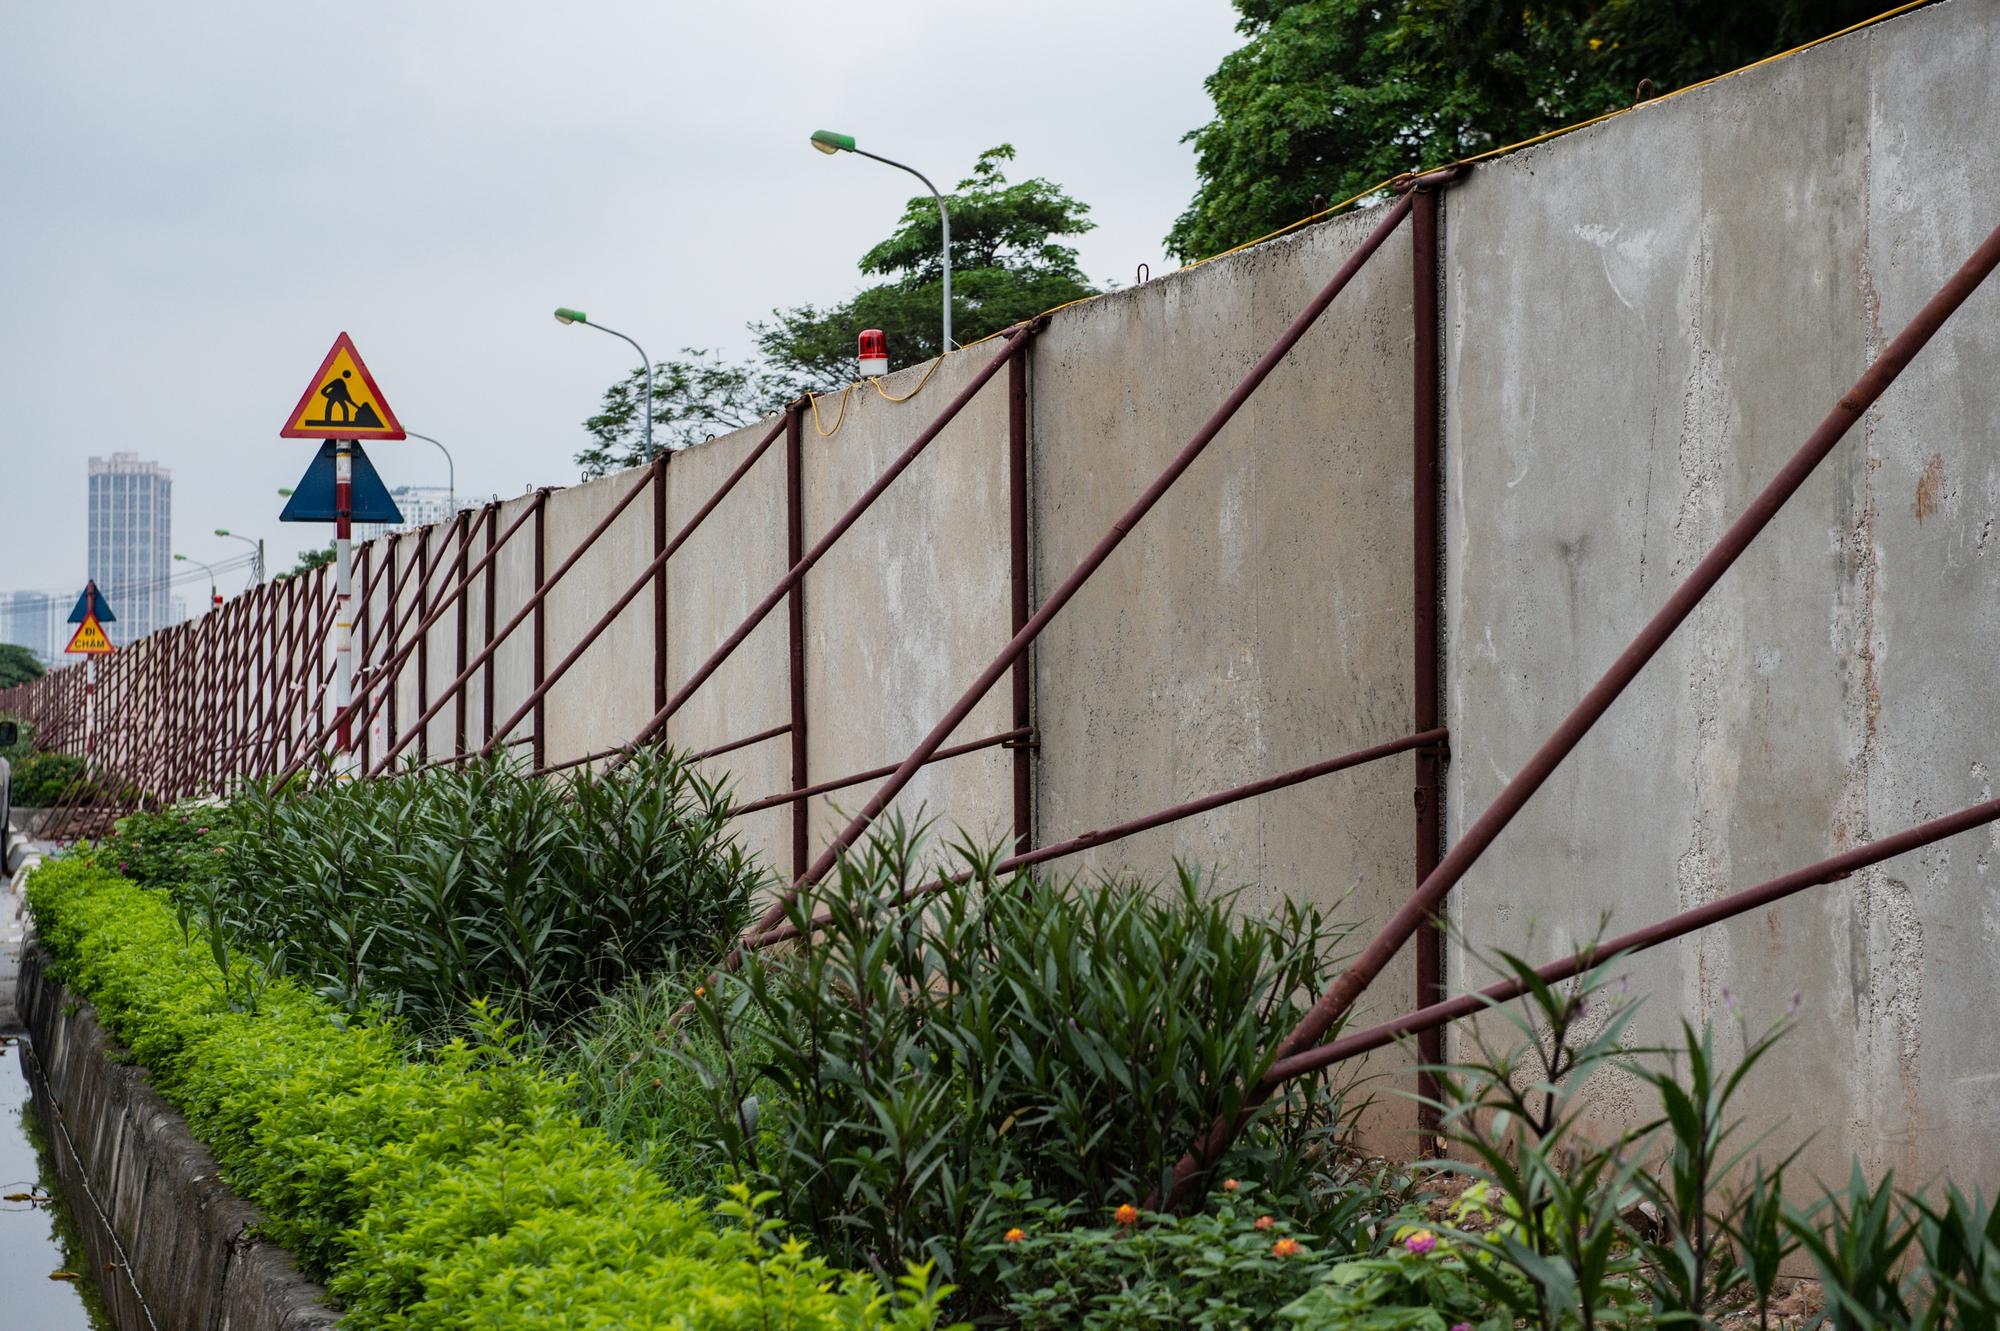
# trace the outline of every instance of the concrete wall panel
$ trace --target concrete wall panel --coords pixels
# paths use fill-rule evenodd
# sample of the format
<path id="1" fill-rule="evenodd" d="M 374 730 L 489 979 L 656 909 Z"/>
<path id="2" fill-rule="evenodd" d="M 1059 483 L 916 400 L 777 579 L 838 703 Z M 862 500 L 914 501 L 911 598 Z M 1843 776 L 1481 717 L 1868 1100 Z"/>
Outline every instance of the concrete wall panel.
<path id="1" fill-rule="evenodd" d="M 815 782 L 899 762 L 914 748 L 1011 636 L 1009 610 L 1008 389 L 1003 367 L 858 521 L 808 577 L 806 609 L 810 779 Z M 804 435 L 805 539 L 810 548 L 1001 350 L 997 341 L 953 355 L 919 389 L 921 366 L 854 389 L 839 429 L 822 439 L 808 414 Z M 1012 828 L 1011 754 L 997 748 L 939 762 L 921 770 L 889 809 L 910 819 L 937 818 L 941 835 L 962 831 L 985 845 L 1005 840 Z M 816 856 L 880 785 L 870 780 L 812 801 L 811 852 Z M 976 740 L 1011 728 L 1011 695 L 1004 681 L 973 710 L 947 744 Z M 828 429 L 840 407 L 830 399 L 820 405 Z"/>
<path id="2" fill-rule="evenodd" d="M 733 631 L 787 570 L 785 444 L 780 436 L 673 557 L 668 570 L 668 689 L 677 690 Z M 669 724 L 668 740 L 683 751 L 701 751 L 789 722 L 787 619 L 781 605 L 686 703 Z M 675 455 L 668 468 L 669 533 L 680 533 L 770 430 L 768 420 Z M 729 781 L 741 803 L 790 788 L 788 740 L 780 737 L 722 755 L 702 765 L 708 777 Z M 789 814 L 781 809 L 746 816 L 737 823 L 742 842 L 778 873 L 790 868 Z"/>
<path id="3" fill-rule="evenodd" d="M 2000 179 L 1976 147 L 1999 129 L 1990 3 L 1938 8 L 1482 168 L 1450 197 L 1447 218 L 1451 826 L 1465 827 L 2000 213 Z M 1985 291 L 1822 467 L 1461 885 L 1451 913 L 1469 944 L 1557 957 L 1610 926 L 1626 930 L 1980 797 L 1995 705 L 1972 662 L 1991 659 L 2000 623 L 1977 535 L 1995 507 L 1993 377 L 1964 371 L 1993 361 L 1999 296 Z M 2000 955 L 1949 923 L 1984 908 L 1970 845 L 1898 863 L 1633 960 L 1630 982 L 1651 1001 L 1638 1038 L 1668 1037 L 1677 1013 L 1769 1024 L 1802 992 L 1800 1026 L 1760 1076 L 1771 1107 L 1812 1106 L 1798 1132 L 1822 1129 L 1808 1164 L 1832 1178 L 1850 1154 L 1924 1178 L 2000 1141 L 1993 1103 L 1920 1075 L 1925 1059 L 1954 1072 L 1992 1066 L 1991 1052 L 1953 1047 L 1948 1003 L 1932 1008 L 1942 958 L 1990 975 Z M 1484 977 L 1463 947 L 1452 958 L 1458 985 Z"/>

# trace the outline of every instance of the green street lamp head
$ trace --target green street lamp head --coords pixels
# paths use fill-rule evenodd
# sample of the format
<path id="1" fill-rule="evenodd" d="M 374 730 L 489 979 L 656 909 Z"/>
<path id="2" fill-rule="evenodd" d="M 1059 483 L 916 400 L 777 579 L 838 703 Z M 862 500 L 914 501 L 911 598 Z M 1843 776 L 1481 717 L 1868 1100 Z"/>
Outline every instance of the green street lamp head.
<path id="1" fill-rule="evenodd" d="M 276 493 L 281 497 L 290 497 L 294 494 L 294 490 L 290 487 L 280 487 Z"/>
<path id="2" fill-rule="evenodd" d="M 174 560 L 186 562 L 188 557 L 183 554 L 175 553 L 173 556 Z"/>
<path id="3" fill-rule="evenodd" d="M 856 141 L 852 136 L 824 130 L 813 131 L 810 137 L 811 143 L 818 151 L 830 155 L 843 151 L 856 151 Z"/>
<path id="4" fill-rule="evenodd" d="M 219 528 L 214 530 L 214 535 L 221 537 L 228 537 L 233 534 L 226 529 Z"/>
<path id="5" fill-rule="evenodd" d="M 582 311 L 566 307 L 558 307 L 554 312 L 554 316 L 559 323 L 566 325 L 577 323 L 589 323 L 586 314 Z"/>

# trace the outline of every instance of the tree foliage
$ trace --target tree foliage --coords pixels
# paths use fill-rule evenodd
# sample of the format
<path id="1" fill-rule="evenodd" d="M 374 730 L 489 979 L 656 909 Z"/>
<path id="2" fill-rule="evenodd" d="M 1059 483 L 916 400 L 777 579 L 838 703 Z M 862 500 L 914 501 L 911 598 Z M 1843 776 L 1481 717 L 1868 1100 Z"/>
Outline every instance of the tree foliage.
<path id="1" fill-rule="evenodd" d="M 904 365 L 928 360 L 941 350 L 942 228 L 935 200 L 927 194 L 909 200 L 895 231 L 858 260 L 861 273 L 884 279 L 841 302 L 779 309 L 749 327 L 758 355 L 740 364 L 692 346 L 654 368 L 654 446 L 675 449 L 753 422 L 802 393 L 835 391 L 855 378 L 855 336 L 866 327 L 884 330 L 894 359 Z M 1072 247 L 1061 242 L 1090 230 L 1089 207 L 1044 177 L 1009 182 L 1004 168 L 1017 154 L 1005 143 L 981 153 L 968 176 L 946 195 L 952 230 L 953 332 L 963 345 L 1060 304 L 1094 293 Z M 587 477 L 643 461 L 644 372 L 637 369 L 605 391 L 600 411 L 583 423 L 593 442 L 576 456 Z"/>
<path id="2" fill-rule="evenodd" d="M 1196 147 L 1199 188 L 1165 240 L 1181 259 L 1203 258 L 1315 212 L 1314 198 L 1344 199 L 1400 172 L 1462 158 L 1632 103 L 1641 80 L 1650 80 L 1649 96 L 1686 86 L 1866 18 L 1883 7 L 1883 0 L 1557 0 L 1526 6 L 1515 0 L 1414 0 L 1393 6 L 1377 0 L 1236 0 L 1246 44 L 1226 57 L 1207 82 L 1216 118 L 1184 137 Z"/>
<path id="3" fill-rule="evenodd" d="M 44 673 L 44 668 L 29 648 L 14 644 L 0 643 L 0 688 L 10 687 L 40 678 Z"/>

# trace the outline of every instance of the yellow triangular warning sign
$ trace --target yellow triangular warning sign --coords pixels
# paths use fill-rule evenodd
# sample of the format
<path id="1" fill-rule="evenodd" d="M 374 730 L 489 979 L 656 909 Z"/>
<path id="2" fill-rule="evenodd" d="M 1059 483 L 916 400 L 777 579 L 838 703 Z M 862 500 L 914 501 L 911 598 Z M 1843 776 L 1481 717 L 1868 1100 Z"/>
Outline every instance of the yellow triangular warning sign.
<path id="1" fill-rule="evenodd" d="M 83 654 L 107 654 L 114 651 L 114 646 L 93 613 L 87 616 L 80 624 L 65 650 L 66 653 Z"/>
<path id="2" fill-rule="evenodd" d="M 407 437 L 347 333 L 342 331 L 280 433 L 283 438 L 400 440 Z"/>

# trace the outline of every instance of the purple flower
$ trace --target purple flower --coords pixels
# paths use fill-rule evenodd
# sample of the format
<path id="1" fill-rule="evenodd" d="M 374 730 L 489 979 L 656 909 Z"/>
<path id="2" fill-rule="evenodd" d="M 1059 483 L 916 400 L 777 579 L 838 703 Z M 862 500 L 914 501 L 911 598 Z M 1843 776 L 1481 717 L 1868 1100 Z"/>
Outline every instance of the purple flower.
<path id="1" fill-rule="evenodd" d="M 1795 1015 L 1799 1010 L 1802 1004 L 1802 990 L 1795 990 L 1789 1002 L 1787 1009 L 1787 1016 Z"/>
<path id="2" fill-rule="evenodd" d="M 1420 1230 L 1406 1238 L 1404 1245 L 1407 1251 L 1417 1256 L 1427 1255 L 1435 1249 L 1438 1241 L 1435 1234 L 1427 1230 Z"/>
<path id="3" fill-rule="evenodd" d="M 1472 1327 L 1470 1323 L 1464 1322 L 1453 1324 L 1449 1331 L 1472 1331 Z"/>

